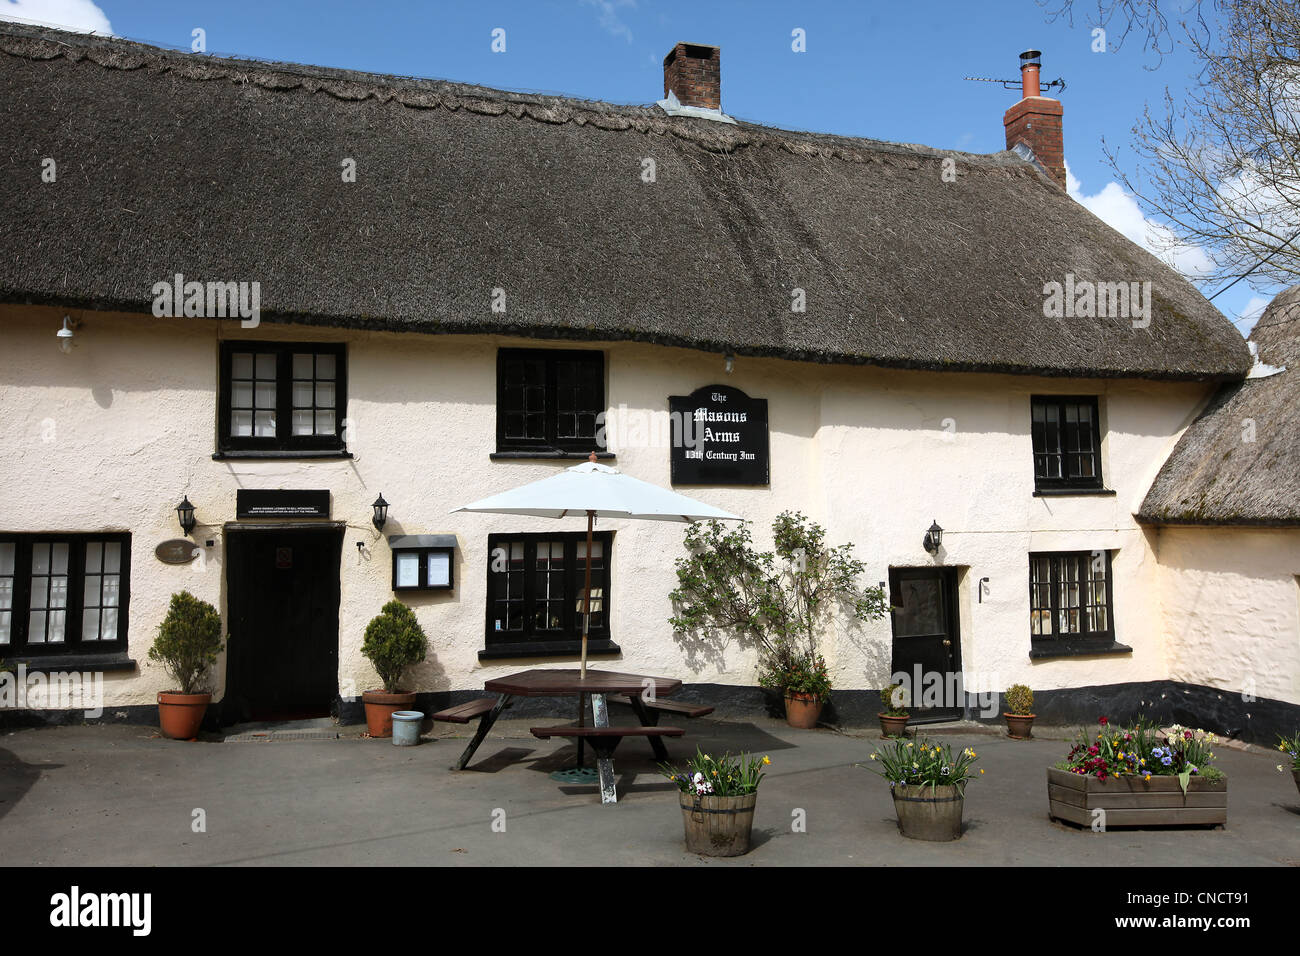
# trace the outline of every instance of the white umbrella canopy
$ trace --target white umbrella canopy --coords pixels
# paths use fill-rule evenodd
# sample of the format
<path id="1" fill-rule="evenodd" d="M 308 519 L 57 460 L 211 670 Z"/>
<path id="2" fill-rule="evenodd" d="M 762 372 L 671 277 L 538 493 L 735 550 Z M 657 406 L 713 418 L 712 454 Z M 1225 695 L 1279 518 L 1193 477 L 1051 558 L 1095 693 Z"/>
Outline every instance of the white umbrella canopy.
<path id="1" fill-rule="evenodd" d="M 477 501 L 452 511 L 520 515 L 557 518 L 585 514 L 588 518 L 581 663 L 581 673 L 585 678 L 591 594 L 590 575 L 592 534 L 594 517 L 685 522 L 701 520 L 743 520 L 739 516 L 621 473 L 618 469 L 595 462 L 593 453 L 592 460 L 568 468 L 558 474 Z"/>
<path id="2" fill-rule="evenodd" d="M 634 519 L 686 522 L 711 519 L 743 520 L 726 511 L 621 473 L 618 469 L 589 461 L 566 469 L 558 474 L 475 502 L 454 510 L 462 512 L 481 512 L 559 518 L 572 514 Z"/>

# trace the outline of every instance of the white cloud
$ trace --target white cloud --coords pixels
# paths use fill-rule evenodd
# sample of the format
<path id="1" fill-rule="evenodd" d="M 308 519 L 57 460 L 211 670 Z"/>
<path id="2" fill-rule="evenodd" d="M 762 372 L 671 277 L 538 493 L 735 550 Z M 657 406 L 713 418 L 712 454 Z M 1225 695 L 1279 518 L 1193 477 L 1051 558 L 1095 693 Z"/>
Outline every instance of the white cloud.
<path id="1" fill-rule="evenodd" d="M 92 32 L 104 35 L 112 35 L 112 27 L 106 14 L 91 0 L 0 0 L 0 19 L 54 26 L 77 32 Z"/>
<path id="2" fill-rule="evenodd" d="M 579 0 L 583 5 L 595 8 L 599 14 L 599 25 L 613 36 L 624 36 L 630 44 L 633 38 L 631 30 L 619 17 L 619 9 L 624 8 L 636 9 L 636 0 Z"/>
<path id="3" fill-rule="evenodd" d="M 1233 321 L 1244 337 L 1249 335 L 1255 323 L 1272 299 L 1257 295 L 1253 295 L 1242 307 Z"/>
<path id="4" fill-rule="evenodd" d="M 1113 180 L 1094 195 L 1084 195 L 1081 182 L 1071 173 L 1067 162 L 1066 169 L 1068 194 L 1078 202 L 1117 231 L 1146 249 L 1190 279 L 1208 275 L 1213 269 L 1213 262 L 1202 247 L 1177 242 L 1169 227 L 1146 218 L 1134 197 Z"/>

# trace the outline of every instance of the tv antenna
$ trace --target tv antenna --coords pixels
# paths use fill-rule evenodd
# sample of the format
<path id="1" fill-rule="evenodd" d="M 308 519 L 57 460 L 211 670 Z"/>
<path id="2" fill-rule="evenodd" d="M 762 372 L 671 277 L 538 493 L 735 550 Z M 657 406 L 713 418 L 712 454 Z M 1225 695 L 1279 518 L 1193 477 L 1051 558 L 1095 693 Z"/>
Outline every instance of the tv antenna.
<path id="1" fill-rule="evenodd" d="M 963 80 L 970 81 L 1000 83 L 1004 89 L 1013 90 L 1019 87 L 1024 88 L 1026 84 L 1026 78 L 1023 74 L 1028 70 L 1033 70 L 1032 85 L 1044 92 L 1054 89 L 1064 91 L 1067 83 L 1060 77 L 1043 83 L 1038 77 L 1038 72 L 1041 66 L 1041 51 L 1031 50 L 1020 54 L 1022 77 L 1018 79 L 1004 79 L 966 76 Z"/>

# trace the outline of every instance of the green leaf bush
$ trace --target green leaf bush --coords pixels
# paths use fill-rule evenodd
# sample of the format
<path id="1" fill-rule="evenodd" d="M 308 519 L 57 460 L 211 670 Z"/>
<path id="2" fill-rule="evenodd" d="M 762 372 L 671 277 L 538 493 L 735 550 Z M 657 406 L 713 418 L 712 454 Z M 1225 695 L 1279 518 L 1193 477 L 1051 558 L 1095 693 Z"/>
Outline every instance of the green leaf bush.
<path id="1" fill-rule="evenodd" d="M 906 690 L 901 683 L 894 683 L 883 689 L 880 693 L 882 705 L 882 713 L 891 717 L 903 717 L 910 716 L 908 706 Z"/>
<path id="2" fill-rule="evenodd" d="M 1033 716 L 1034 694 L 1028 686 L 1021 684 L 1014 684 L 1008 688 L 1005 695 L 1007 704 L 1007 713 L 1016 716 Z"/>
<path id="3" fill-rule="evenodd" d="M 814 693 L 822 702 L 828 698 L 831 686 L 818 644 L 821 633 L 838 616 L 854 622 L 881 618 L 889 608 L 882 588 L 858 585 L 866 564 L 854 557 L 852 543 L 830 548 L 825 542 L 825 529 L 798 512 L 785 511 L 772 524 L 774 550 L 760 552 L 754 547 L 749 521 L 731 527 L 715 520 L 687 526 L 684 542 L 689 555 L 676 561 L 678 586 L 670 595 L 675 613 L 669 620 L 678 636 L 692 636 L 723 648 L 734 638 L 759 649 L 759 684 L 765 687 Z"/>
<path id="4" fill-rule="evenodd" d="M 223 646 L 221 619 L 217 608 L 185 591 L 172 594 L 167 614 L 159 626 L 157 635 L 147 655 L 150 659 L 161 664 L 166 672 L 179 686 L 179 693 L 189 695 L 210 692 L 209 678 L 210 670 Z"/>
<path id="5" fill-rule="evenodd" d="M 361 653 L 371 662 L 379 676 L 387 693 L 400 693 L 399 684 L 407 668 L 426 659 L 427 638 L 412 610 L 398 600 L 391 600 L 383 606 L 381 613 L 371 620 L 365 631 Z"/>

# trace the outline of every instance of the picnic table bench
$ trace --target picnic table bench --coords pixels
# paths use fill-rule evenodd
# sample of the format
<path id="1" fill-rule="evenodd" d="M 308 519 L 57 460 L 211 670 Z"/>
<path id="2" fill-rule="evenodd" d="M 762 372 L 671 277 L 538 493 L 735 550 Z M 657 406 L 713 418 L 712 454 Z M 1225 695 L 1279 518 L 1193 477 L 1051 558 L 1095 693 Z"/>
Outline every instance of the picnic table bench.
<path id="1" fill-rule="evenodd" d="M 558 726 L 530 728 L 530 733 L 539 739 L 548 739 L 552 737 L 570 737 L 589 741 L 597 756 L 597 764 L 603 803 L 616 802 L 616 787 L 613 770 L 612 755 L 618 744 L 626 737 L 638 736 L 652 739 L 684 736 L 685 730 L 675 727 L 643 726 L 590 726 L 565 725 Z"/>
<path id="2" fill-rule="evenodd" d="M 681 689 L 681 680 L 592 670 L 582 674 L 578 669 L 535 669 L 485 681 L 485 691 L 501 695 L 496 700 L 486 697 L 450 708 L 433 715 L 433 719 L 460 723 L 479 718 L 477 731 L 453 769 L 464 770 L 502 711 L 516 697 L 560 697 L 577 695 L 579 699 L 579 720 L 583 721 L 586 699 L 590 698 L 593 725 L 531 729 L 540 740 L 562 735 L 577 740 L 578 761 L 581 765 L 584 744 L 589 740 L 598 757 L 603 803 L 617 802 L 612 767 L 612 752 L 622 738 L 634 736 L 646 739 L 659 762 L 669 760 L 663 739 L 685 735 L 681 728 L 657 726 L 661 712 L 679 713 L 689 717 L 712 711 L 699 705 L 666 706 L 665 698 Z M 607 695 L 616 695 L 620 702 L 631 706 L 641 726 L 611 727 L 608 720 Z"/>
<path id="3" fill-rule="evenodd" d="M 714 707 L 709 705 L 695 704 L 665 700 L 647 700 L 639 698 L 640 702 L 647 712 L 651 726 L 657 724 L 660 717 L 664 712 L 693 719 L 713 713 Z M 607 695 L 607 702 L 629 706 L 635 706 L 632 700 L 628 695 L 618 694 Z"/>
<path id="4" fill-rule="evenodd" d="M 483 740 L 503 709 L 509 705 L 509 697 L 504 695 L 499 698 L 481 698 L 443 710 L 432 715 L 432 720 L 464 724 L 475 718 L 479 720 L 478 728 L 469 746 L 452 769 L 463 770 L 471 756 Z"/>

